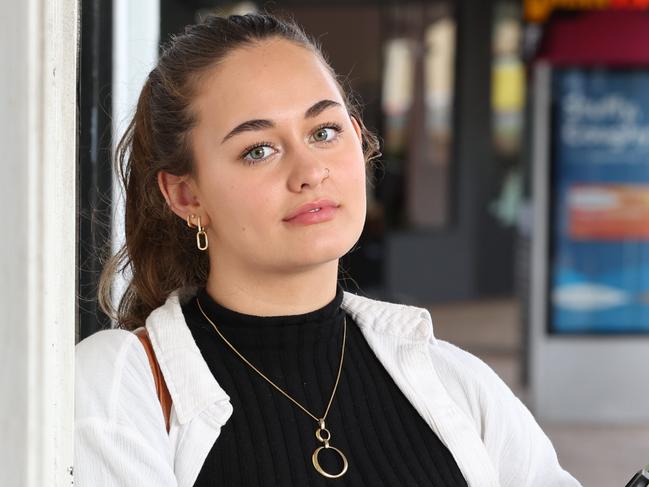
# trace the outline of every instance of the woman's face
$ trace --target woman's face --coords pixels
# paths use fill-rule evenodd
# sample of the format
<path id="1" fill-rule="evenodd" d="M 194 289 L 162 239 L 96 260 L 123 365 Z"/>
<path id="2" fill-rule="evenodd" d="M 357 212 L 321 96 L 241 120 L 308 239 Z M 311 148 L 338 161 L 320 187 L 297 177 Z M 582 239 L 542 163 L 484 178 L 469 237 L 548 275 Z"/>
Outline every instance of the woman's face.
<path id="1" fill-rule="evenodd" d="M 366 212 L 365 168 L 359 125 L 348 113 L 334 80 L 316 56 L 306 49 L 282 39 L 272 39 L 250 47 L 238 49 L 226 57 L 202 83 L 193 107 L 199 117 L 191 137 L 197 172 L 194 191 L 202 207 L 203 223 L 207 228 L 211 261 L 217 267 L 221 261 L 247 271 L 294 271 L 334 262 L 353 246 L 361 234 Z"/>

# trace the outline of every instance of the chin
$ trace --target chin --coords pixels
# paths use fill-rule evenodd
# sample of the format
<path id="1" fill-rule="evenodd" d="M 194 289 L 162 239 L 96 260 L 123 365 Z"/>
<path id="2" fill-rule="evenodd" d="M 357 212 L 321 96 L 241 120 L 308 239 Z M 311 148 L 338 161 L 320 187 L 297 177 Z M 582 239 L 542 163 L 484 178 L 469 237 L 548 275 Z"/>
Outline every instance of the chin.
<path id="1" fill-rule="evenodd" d="M 306 265 L 314 265 L 325 264 L 332 261 L 336 261 L 343 256 L 344 256 L 349 249 L 331 248 L 333 249 L 321 249 L 308 251 L 303 254 L 300 260 Z"/>
<path id="2" fill-rule="evenodd" d="M 310 267 L 329 263 L 333 261 L 337 261 L 347 253 L 353 247 L 357 240 L 353 240 L 347 239 L 338 239 L 335 241 L 329 241 L 325 242 L 321 239 L 316 243 L 307 247 L 303 247 L 299 249 L 295 249 L 287 255 L 287 259 L 291 260 L 296 267 Z"/>
<path id="3" fill-rule="evenodd" d="M 353 218 L 338 222 L 328 228 L 324 227 L 314 228 L 314 232 L 294 242 L 294 245 L 287 245 L 284 249 L 285 262 L 289 261 L 294 265 L 300 267 L 325 264 L 329 262 L 336 261 L 348 253 L 355 245 L 361 236 L 365 220 Z"/>

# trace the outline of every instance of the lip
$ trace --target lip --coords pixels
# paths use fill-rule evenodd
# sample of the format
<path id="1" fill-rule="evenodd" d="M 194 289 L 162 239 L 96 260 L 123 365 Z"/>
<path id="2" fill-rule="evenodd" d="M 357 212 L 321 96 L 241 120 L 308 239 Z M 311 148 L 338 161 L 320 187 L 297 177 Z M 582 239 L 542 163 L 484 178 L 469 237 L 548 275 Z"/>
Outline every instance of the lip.
<path id="1" fill-rule="evenodd" d="M 316 200 L 303 205 L 290 212 L 288 216 L 284 218 L 285 222 L 293 221 L 302 215 L 317 215 L 325 210 L 327 214 L 338 208 L 340 205 L 332 200 L 326 199 L 319 199 L 321 200 Z M 320 209 L 320 212 L 311 212 L 315 209 Z"/>

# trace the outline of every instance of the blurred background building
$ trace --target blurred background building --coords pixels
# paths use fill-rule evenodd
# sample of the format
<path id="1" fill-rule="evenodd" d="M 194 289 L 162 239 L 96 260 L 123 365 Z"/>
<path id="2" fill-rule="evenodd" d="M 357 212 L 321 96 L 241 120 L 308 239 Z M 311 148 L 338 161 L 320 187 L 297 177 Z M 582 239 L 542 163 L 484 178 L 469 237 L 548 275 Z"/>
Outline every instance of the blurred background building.
<path id="1" fill-rule="evenodd" d="M 531 409 L 555 444 L 561 463 L 587 487 L 622 486 L 649 458 L 649 391 L 646 386 L 649 337 L 649 0 L 472 0 L 382 1 L 374 0 L 238 2 L 211 0 L 80 0 L 78 104 L 76 331 L 78 340 L 112 324 L 98 309 L 95 296 L 103 252 L 121 243 L 121 198 L 111 168 L 111 151 L 131 112 L 137 95 L 165 40 L 208 14 L 226 15 L 263 9 L 292 17 L 321 43 L 332 65 L 362 101 L 364 123 L 381 137 L 383 154 L 369 172 L 367 224 L 358 245 L 343 261 L 342 283 L 349 291 L 430 308 L 437 336 L 455 343 L 485 359 Z"/>

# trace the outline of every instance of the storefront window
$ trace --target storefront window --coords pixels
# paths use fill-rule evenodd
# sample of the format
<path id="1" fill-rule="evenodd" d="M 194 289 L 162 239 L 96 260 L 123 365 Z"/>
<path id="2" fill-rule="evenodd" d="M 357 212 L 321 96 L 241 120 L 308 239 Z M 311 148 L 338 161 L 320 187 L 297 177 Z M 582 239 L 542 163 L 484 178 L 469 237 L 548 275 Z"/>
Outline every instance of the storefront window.
<path id="1" fill-rule="evenodd" d="M 394 33 L 386 39 L 383 48 L 383 66 L 382 113 L 384 120 L 384 151 L 385 177 L 383 183 L 377 190 L 379 200 L 385 205 L 387 224 L 393 228 L 407 228 L 426 229 L 443 227 L 449 223 L 450 177 L 452 154 L 456 26 L 449 4 L 420 5 L 403 5 L 388 17 L 389 25 Z"/>
<path id="2" fill-rule="evenodd" d="M 520 150 L 523 130 L 525 95 L 525 70 L 521 55 L 521 37 L 522 31 L 520 7 L 516 3 L 502 2 L 496 5 L 494 16 L 493 41 L 492 92 L 493 126 L 493 138 L 497 152 L 506 155 L 517 154 Z"/>
<path id="3" fill-rule="evenodd" d="M 522 172 L 520 162 L 525 116 L 526 80 L 525 68 L 522 56 L 522 15 L 520 3 L 502 0 L 494 6 L 492 49 L 493 54 L 491 95 L 492 117 L 492 136 L 494 152 L 495 173 L 498 174 L 496 193 L 489 206 L 490 213 L 505 227 L 516 225 L 523 197 L 523 189 Z"/>

